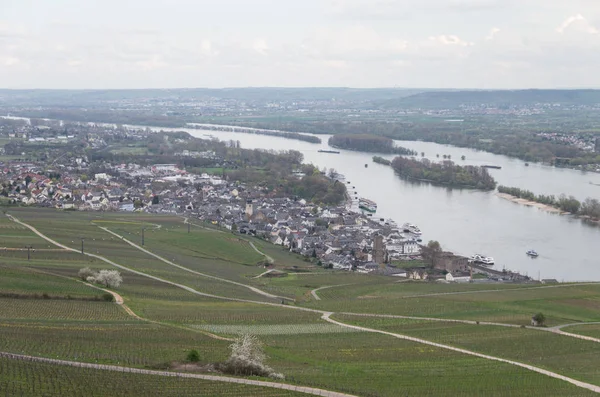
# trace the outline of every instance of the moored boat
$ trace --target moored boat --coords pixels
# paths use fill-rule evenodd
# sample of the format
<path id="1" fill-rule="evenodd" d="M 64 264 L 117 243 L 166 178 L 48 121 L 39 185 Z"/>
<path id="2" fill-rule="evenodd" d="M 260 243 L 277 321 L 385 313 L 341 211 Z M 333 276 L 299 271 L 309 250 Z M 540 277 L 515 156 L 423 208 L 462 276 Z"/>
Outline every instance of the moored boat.
<path id="1" fill-rule="evenodd" d="M 469 258 L 469 262 L 473 263 L 477 263 L 485 265 L 492 265 L 495 263 L 494 258 L 479 254 L 474 254 Z"/>
<path id="2" fill-rule="evenodd" d="M 531 249 L 526 252 L 527 255 L 531 257 L 538 257 L 539 255 L 535 250 Z"/>
<path id="3" fill-rule="evenodd" d="M 403 230 L 406 232 L 408 232 L 418 236 L 422 235 L 422 233 L 419 228 L 415 225 L 410 223 L 405 223 L 403 226 Z"/>
<path id="4" fill-rule="evenodd" d="M 339 151 L 329 150 L 324 150 L 322 149 L 317 151 L 320 153 L 324 153 L 335 154 L 340 154 L 340 152 Z"/>
<path id="5" fill-rule="evenodd" d="M 368 212 L 375 213 L 377 210 L 377 205 L 374 201 L 364 198 L 360 198 L 359 201 L 359 208 L 364 210 Z"/>

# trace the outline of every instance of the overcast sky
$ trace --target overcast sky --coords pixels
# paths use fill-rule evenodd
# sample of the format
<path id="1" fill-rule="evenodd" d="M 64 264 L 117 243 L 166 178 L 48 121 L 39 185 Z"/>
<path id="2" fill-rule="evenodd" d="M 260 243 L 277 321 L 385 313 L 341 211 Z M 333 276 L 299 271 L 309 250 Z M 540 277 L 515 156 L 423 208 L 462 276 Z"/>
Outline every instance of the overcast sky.
<path id="1" fill-rule="evenodd" d="M 306 86 L 481 88 L 536 88 L 600 87 L 600 0 L 0 0 L 0 88 L 136 88 L 171 87 Z"/>

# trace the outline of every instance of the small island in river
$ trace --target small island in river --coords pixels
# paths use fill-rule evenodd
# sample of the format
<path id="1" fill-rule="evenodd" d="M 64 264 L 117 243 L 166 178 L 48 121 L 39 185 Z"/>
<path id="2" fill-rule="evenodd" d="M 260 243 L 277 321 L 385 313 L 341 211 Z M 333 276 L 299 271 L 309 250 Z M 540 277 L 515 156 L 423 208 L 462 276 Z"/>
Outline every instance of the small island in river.
<path id="1" fill-rule="evenodd" d="M 473 166 L 460 166 L 448 160 L 438 163 L 432 162 L 427 159 L 416 160 L 397 156 L 391 163 L 391 165 L 399 176 L 412 180 L 416 180 L 433 184 L 457 188 L 469 188 L 485 190 L 494 190 L 496 187 L 496 182 L 485 168 Z"/>
<path id="2" fill-rule="evenodd" d="M 416 156 L 417 152 L 410 149 L 395 145 L 393 140 L 389 138 L 375 135 L 365 134 L 339 134 L 331 137 L 328 142 L 330 146 L 350 150 L 377 153 L 384 153 L 411 156 Z"/>

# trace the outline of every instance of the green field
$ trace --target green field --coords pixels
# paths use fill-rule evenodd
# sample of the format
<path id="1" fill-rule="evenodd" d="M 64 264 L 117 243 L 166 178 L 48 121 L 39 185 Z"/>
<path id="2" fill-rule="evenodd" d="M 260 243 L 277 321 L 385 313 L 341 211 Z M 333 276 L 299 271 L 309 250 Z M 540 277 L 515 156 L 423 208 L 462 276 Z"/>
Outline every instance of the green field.
<path id="1" fill-rule="evenodd" d="M 92 369 L 57 366 L 50 364 L 18 361 L 0 358 L 0 389 L 4 395 L 9 396 L 36 397 L 41 396 L 79 396 L 102 397 L 135 397 L 142 396 L 171 397 L 190 396 L 241 397 L 251 396 L 266 397 L 290 397 L 307 396 L 307 394 L 256 386 L 172 377 L 162 377 L 149 375 L 102 371 Z"/>
<path id="2" fill-rule="evenodd" d="M 600 344 L 540 330 L 506 327 L 463 324 L 442 322 L 416 321 L 401 319 L 362 317 L 347 315 L 339 315 L 335 317 L 341 321 L 367 327 L 420 338 L 457 347 L 537 366 L 569 376 L 582 381 L 600 385 Z"/>
<path id="3" fill-rule="evenodd" d="M 592 337 L 596 338 L 600 338 L 600 324 L 591 324 L 587 325 L 578 325 L 574 326 L 566 327 L 562 329 L 563 331 Z"/>
<path id="4" fill-rule="evenodd" d="M 561 285 L 559 288 L 509 284 L 494 285 L 492 291 L 489 285 L 467 284 L 467 285 L 409 282 L 383 285 L 344 286 L 327 289 L 319 292 L 322 301 L 310 303 L 306 306 L 331 311 L 365 313 L 393 314 L 411 316 L 462 319 L 478 321 L 492 321 L 528 325 L 533 314 L 540 311 L 546 314 L 548 325 L 554 325 L 585 321 L 600 321 L 600 284 L 580 285 Z"/>
<path id="5" fill-rule="evenodd" d="M 551 325 L 600 321 L 600 284 L 550 286 L 507 284 L 439 284 L 423 282 L 399 282 L 392 278 L 323 270 L 297 256 L 258 239 L 192 226 L 189 231 L 182 218 L 141 214 L 64 212 L 26 208 L 10 209 L 11 213 L 22 221 L 37 227 L 43 234 L 77 250 L 84 237 L 84 251 L 105 257 L 140 274 L 120 269 L 124 283 L 114 291 L 122 296 L 126 305 L 139 319 L 115 303 L 100 300 L 104 292 L 80 282 L 77 274 L 80 268 L 109 269 L 114 267 L 97 258 L 59 249 L 28 230 L 3 218 L 0 227 L 8 237 L 0 238 L 0 244 L 11 248 L 10 241 L 37 241 L 29 261 L 25 250 L 0 250 L 0 309 L 0 351 L 41 357 L 142 368 L 174 368 L 192 348 L 199 352 L 201 365 L 222 362 L 228 357 L 230 341 L 215 338 L 213 334 L 228 338 L 247 333 L 256 335 L 264 342 L 269 365 L 286 376 L 285 382 L 364 396 L 589 396 L 592 392 L 553 378 L 515 366 L 381 334 L 359 331 L 324 321 L 319 310 L 335 312 L 332 317 L 339 321 L 406 335 L 529 364 L 600 386 L 600 344 L 534 329 L 420 320 L 357 316 L 343 313 L 367 313 L 527 324 L 534 313 L 542 310 Z M 195 387 L 211 395 L 235 396 L 250 395 L 279 396 L 295 395 L 281 391 L 237 385 L 223 384 L 191 379 L 176 381 L 166 378 L 28 363 L 40 373 L 34 377 L 21 362 L 0 358 L 0 390 L 10 390 L 13 395 L 134 395 L 139 391 L 151 395 L 190 395 Z M 251 240 L 260 251 L 273 258 L 277 269 L 288 273 L 286 277 L 260 277 L 266 258 L 251 247 Z M 141 245 L 141 228 L 145 226 L 143 247 L 183 268 L 170 265 L 101 229 L 100 225 Z M 568 332 L 599 336 L 599 325 L 580 325 L 564 328 Z M 112 379 L 113 384 L 128 384 L 119 391 L 109 386 L 89 392 L 96 379 Z M 296 300 L 283 302 L 250 290 L 247 285 Z M 220 297 L 205 297 L 170 282 Z M 309 291 L 324 287 L 317 292 L 321 300 L 316 300 Z M 167 283 L 147 276 L 161 277 Z"/>

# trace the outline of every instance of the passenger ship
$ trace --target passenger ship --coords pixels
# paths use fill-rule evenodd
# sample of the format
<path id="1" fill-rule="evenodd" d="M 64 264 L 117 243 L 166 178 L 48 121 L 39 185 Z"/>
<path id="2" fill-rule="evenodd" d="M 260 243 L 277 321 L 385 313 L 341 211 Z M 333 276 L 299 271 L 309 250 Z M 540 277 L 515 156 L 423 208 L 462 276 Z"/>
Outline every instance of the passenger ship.
<path id="1" fill-rule="evenodd" d="M 377 205 L 374 201 L 364 198 L 360 198 L 359 201 L 359 208 L 369 212 L 374 213 L 377 211 Z"/>

